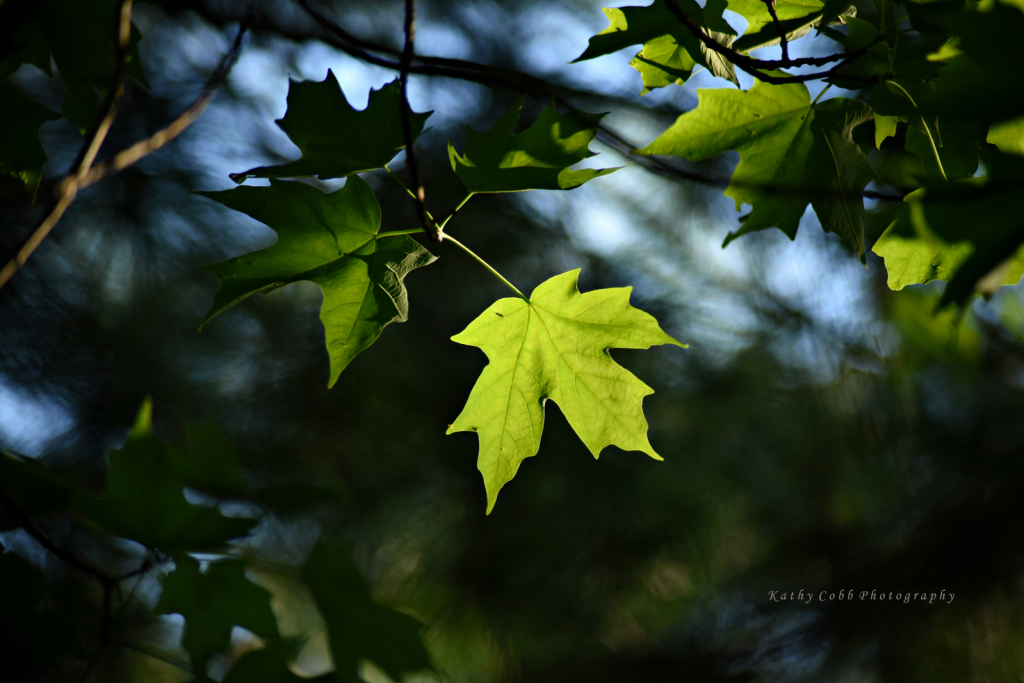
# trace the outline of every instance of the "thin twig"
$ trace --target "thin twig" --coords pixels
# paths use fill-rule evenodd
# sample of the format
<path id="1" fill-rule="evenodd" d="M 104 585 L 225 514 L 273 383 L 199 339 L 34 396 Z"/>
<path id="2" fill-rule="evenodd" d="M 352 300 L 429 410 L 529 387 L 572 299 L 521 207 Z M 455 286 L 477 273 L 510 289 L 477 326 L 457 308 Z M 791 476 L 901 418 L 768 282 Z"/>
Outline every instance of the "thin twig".
<path id="1" fill-rule="evenodd" d="M 60 219 L 80 191 L 94 184 L 105 177 L 120 171 L 173 140 L 199 117 L 211 100 L 218 87 L 222 84 L 239 56 L 242 39 L 248 27 L 248 16 L 240 26 L 238 34 L 231 48 L 207 82 L 202 94 L 189 109 L 169 125 L 152 136 L 118 153 L 112 160 L 93 166 L 92 162 L 109 127 L 100 125 L 78 171 L 73 175 L 67 177 L 60 183 L 56 205 L 13 258 L 0 271 L 0 289 L 23 266 Z M 104 118 L 112 122 L 113 116 Z M 130 7 L 130 0 L 124 4 Z"/>
<path id="2" fill-rule="evenodd" d="M 420 223 L 424 231 L 436 241 L 441 241 L 443 234 L 436 227 L 428 216 L 425 204 L 425 190 L 422 182 L 419 165 L 414 148 L 414 137 L 412 129 L 411 112 L 407 91 L 409 70 L 414 54 L 416 5 L 415 0 L 405 0 L 405 8 L 404 29 L 405 41 L 400 64 L 401 120 L 405 142 L 406 158 L 412 181 L 414 202 Z"/>
<path id="3" fill-rule="evenodd" d="M 37 526 L 10 496 L 4 487 L 0 484 L 0 501 L 21 528 L 40 544 L 43 548 L 69 566 L 99 581 L 105 585 L 111 582 L 112 578 L 102 571 L 77 558 L 59 546 Z"/>
<path id="4" fill-rule="evenodd" d="M 12 259 L 0 271 L 0 289 L 20 269 L 35 250 L 47 236 L 73 201 L 79 188 L 78 181 L 88 173 L 117 114 L 116 104 L 123 91 L 123 82 L 126 69 L 131 31 L 132 0 L 123 0 L 118 18 L 115 67 L 110 88 L 101 108 L 99 117 L 90 137 L 80 151 L 70 175 L 61 183 L 57 200 L 50 212 Z"/>
<path id="5" fill-rule="evenodd" d="M 67 173 L 71 174 L 90 167 L 116 115 L 116 103 L 124 92 L 123 84 L 129 56 L 129 46 L 131 34 L 131 22 L 132 0 L 125 0 L 121 4 L 118 18 L 115 67 L 107 93 L 100 107 L 98 118 Z"/>

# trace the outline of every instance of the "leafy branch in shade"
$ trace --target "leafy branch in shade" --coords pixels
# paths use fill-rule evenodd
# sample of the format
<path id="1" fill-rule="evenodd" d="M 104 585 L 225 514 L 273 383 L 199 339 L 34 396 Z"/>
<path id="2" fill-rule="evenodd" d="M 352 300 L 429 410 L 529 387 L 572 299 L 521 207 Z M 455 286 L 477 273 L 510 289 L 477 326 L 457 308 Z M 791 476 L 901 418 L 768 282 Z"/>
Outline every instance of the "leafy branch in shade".
<path id="1" fill-rule="evenodd" d="M 289 513 L 306 506 L 339 500 L 336 493 L 325 496 L 322 486 L 293 485 L 256 489 L 249 484 L 229 442 L 211 422 L 188 429 L 189 446 L 185 449 L 165 443 L 152 435 L 152 403 L 146 400 L 123 447 L 111 453 L 108 486 L 99 496 L 84 492 L 32 460 L 0 453 L 0 530 L 23 529 L 46 553 L 100 585 L 99 640 L 83 642 L 61 612 L 36 612 L 42 601 L 60 605 L 61 596 L 49 593 L 24 561 L 11 553 L 0 553 L 0 578 L 21 581 L 19 591 L 4 591 L 0 598 L 3 608 L 26 614 L 25 639 L 3 642 L 6 661 L 46 669 L 58 653 L 73 653 L 88 660 L 87 673 L 110 652 L 128 647 L 163 662 L 169 662 L 201 681 L 210 680 L 211 664 L 230 655 L 233 628 L 240 626 L 261 639 L 263 648 L 240 659 L 237 673 L 229 659 L 228 681 L 288 681 L 288 665 L 298 657 L 297 643 L 282 636 L 275 605 L 281 585 L 261 580 L 273 572 L 283 572 L 306 587 L 303 595 L 312 596 L 308 611 L 319 615 L 329 631 L 332 671 L 317 680 L 357 681 L 359 663 L 368 659 L 393 675 L 432 669 L 421 639 L 422 624 L 414 618 L 374 602 L 368 584 L 354 564 L 350 545 L 324 539 L 300 567 L 285 567 L 265 561 L 251 550 L 230 540 L 247 534 L 268 512 Z M 76 519 L 96 531 L 111 534 L 104 545 L 115 546 L 115 538 L 130 539 L 144 545 L 136 567 L 120 574 L 101 569 L 94 558 L 80 556 L 50 535 L 44 522 L 59 518 Z M 151 618 L 174 613 L 184 618 L 183 646 L 190 661 L 178 662 L 155 632 L 126 633 L 126 627 L 140 610 Z M 157 604 L 133 602 L 139 581 L 163 576 Z M 229 500 L 257 504 L 245 518 L 221 515 L 219 503 Z M 204 497 L 202 504 L 193 504 L 183 495 L 186 486 Z"/>
<path id="2" fill-rule="evenodd" d="M 544 402 L 553 399 L 596 459 L 607 445 L 644 452 L 656 460 L 661 460 L 648 441 L 641 400 L 654 391 L 611 359 L 609 348 L 645 349 L 662 343 L 684 346 L 663 332 L 653 317 L 629 305 L 630 287 L 598 290 L 581 294 L 577 285 L 579 269 L 552 278 L 536 288 L 528 300 L 509 298 L 498 300 L 452 340 L 483 349 L 490 361 L 473 388 L 464 409 L 447 432 L 476 431 L 480 440 L 478 467 L 484 477 L 490 513 L 501 488 L 514 477 L 522 461 L 538 453 L 544 421 Z"/>

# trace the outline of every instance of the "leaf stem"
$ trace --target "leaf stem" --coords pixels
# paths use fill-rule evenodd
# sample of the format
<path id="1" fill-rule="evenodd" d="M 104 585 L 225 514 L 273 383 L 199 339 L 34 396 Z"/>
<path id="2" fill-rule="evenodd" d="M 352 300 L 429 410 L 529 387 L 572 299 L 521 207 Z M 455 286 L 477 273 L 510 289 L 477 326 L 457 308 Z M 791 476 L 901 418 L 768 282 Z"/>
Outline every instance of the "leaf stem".
<path id="1" fill-rule="evenodd" d="M 909 92 L 895 81 L 891 80 L 886 83 L 896 86 L 908 99 L 912 105 L 917 111 L 923 127 L 930 143 L 938 168 L 944 180 L 948 182 L 948 178 L 944 170 L 938 150 L 934 139 L 925 119 Z"/>
<path id="2" fill-rule="evenodd" d="M 376 239 L 379 239 L 387 237 L 396 236 L 418 234 L 423 232 L 421 228 L 414 229 L 410 229 L 391 231 L 376 234 Z"/>
<path id="3" fill-rule="evenodd" d="M 438 230 L 442 231 L 450 219 L 455 216 L 474 194 L 473 192 L 469 192 L 460 202 L 443 220 L 438 226 Z"/>
<path id="4" fill-rule="evenodd" d="M 830 82 L 823 88 L 815 98 L 811 104 L 811 107 L 814 107 L 823 95 L 833 86 Z"/>
<path id="5" fill-rule="evenodd" d="M 479 256 L 452 236 L 446 234 L 443 239 L 454 244 L 475 260 L 489 271 L 520 298 L 529 303 L 529 299 L 503 276 Z"/>

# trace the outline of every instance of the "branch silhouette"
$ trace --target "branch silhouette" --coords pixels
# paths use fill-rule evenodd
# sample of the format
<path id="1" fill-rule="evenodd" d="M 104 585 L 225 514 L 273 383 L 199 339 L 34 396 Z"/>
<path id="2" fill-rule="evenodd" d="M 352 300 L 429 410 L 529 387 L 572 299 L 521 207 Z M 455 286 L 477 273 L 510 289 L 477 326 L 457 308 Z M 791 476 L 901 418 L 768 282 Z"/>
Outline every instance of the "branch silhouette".
<path id="1" fill-rule="evenodd" d="M 0 271 L 0 289 L 4 286 L 23 266 L 58 222 L 75 199 L 79 191 L 135 163 L 142 158 L 165 145 L 179 135 L 200 116 L 230 72 L 240 53 L 242 39 L 248 29 L 249 20 L 255 10 L 255 4 L 241 24 L 234 42 L 206 83 L 202 93 L 192 106 L 170 124 L 150 137 L 123 150 L 107 162 L 93 165 L 97 153 L 116 115 L 116 102 L 122 89 L 131 24 L 131 0 L 125 0 L 122 4 L 118 38 L 118 64 L 115 75 L 114 97 L 109 97 L 95 130 L 87 144 L 77 171 L 65 177 L 58 185 L 56 204 L 13 257 Z"/>

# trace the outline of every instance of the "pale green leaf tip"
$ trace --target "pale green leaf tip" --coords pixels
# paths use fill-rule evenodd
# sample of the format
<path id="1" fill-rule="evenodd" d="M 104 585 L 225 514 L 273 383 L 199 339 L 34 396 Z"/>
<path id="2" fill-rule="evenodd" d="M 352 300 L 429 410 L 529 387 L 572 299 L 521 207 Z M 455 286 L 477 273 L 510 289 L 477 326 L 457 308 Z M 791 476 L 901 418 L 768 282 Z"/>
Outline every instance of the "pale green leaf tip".
<path id="1" fill-rule="evenodd" d="M 143 401 L 136 416 L 132 429 L 130 433 L 130 437 L 135 437 L 149 434 L 152 430 L 152 414 L 153 404 L 151 396 L 147 396 Z"/>

